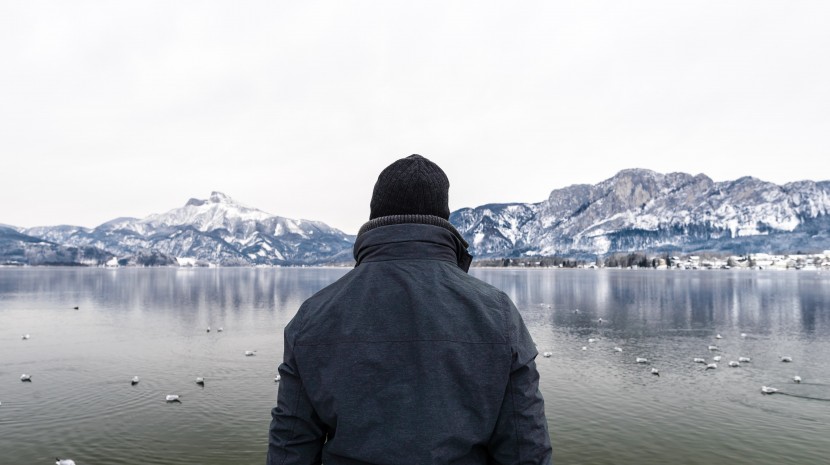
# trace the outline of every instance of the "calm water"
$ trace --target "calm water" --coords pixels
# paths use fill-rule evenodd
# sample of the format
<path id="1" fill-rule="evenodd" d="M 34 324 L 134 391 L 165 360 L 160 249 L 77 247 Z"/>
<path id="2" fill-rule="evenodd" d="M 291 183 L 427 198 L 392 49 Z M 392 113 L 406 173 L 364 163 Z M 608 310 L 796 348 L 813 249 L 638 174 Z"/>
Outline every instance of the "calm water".
<path id="1" fill-rule="evenodd" d="M 826 464 L 830 443 L 830 273 L 806 272 L 571 270 L 474 270 L 472 274 L 505 290 L 515 300 L 541 352 L 553 351 L 552 358 L 537 358 L 556 460 L 560 464 Z M 73 458 L 78 464 L 264 464 L 269 414 L 277 393 L 273 379 L 282 354 L 282 329 L 304 299 L 348 271 L 341 269 L 4 269 L 0 274 L 0 464 L 52 464 L 56 456 Z M 723 360 L 714 371 L 692 362 L 693 357 L 713 358 L 709 344 L 719 345 Z M 725 362 L 751 356 L 751 363 L 732 369 Z M 760 385 L 776 386 L 783 394 L 761 395 Z M 165 394 L 180 394 L 182 403 L 166 404 Z M 781 363 L 778 355 L 792 355 L 793 363 Z M 32 383 L 20 382 L 21 373 L 32 374 Z M 634 357 L 648 357 L 650 364 L 637 364 Z M 205 378 L 204 389 L 194 383 L 197 375 Z M 802 385 L 791 382 L 794 374 L 804 378 Z M 649 374 L 652 366 L 660 369 L 660 377 Z M 137 375 L 142 381 L 131 387 L 130 379 Z M 256 350 L 256 356 L 244 357 L 245 350 Z"/>

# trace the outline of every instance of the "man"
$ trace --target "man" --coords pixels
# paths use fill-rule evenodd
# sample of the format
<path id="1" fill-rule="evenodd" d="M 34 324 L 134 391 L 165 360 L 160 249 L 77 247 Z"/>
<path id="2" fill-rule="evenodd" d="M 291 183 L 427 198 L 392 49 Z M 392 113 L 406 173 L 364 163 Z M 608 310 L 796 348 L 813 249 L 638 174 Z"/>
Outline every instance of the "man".
<path id="1" fill-rule="evenodd" d="M 449 180 L 437 165 L 417 154 L 393 162 L 380 173 L 371 196 L 370 220 L 360 228 L 354 248 L 356 268 L 305 301 L 285 330 L 285 346 L 277 404 L 272 413 L 267 464 L 272 465 L 295 464 L 551 464 L 551 447 L 534 358 L 538 352 L 516 308 L 503 292 L 466 274 L 471 261 L 466 242 L 448 220 L 450 213 L 448 203 Z"/>

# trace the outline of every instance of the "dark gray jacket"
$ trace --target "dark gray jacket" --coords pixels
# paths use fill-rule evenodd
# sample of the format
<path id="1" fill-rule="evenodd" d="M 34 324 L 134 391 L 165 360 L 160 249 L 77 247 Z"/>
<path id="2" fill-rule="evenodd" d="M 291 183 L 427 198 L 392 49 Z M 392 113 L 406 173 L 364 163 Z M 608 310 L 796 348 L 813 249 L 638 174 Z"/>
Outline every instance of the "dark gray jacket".
<path id="1" fill-rule="evenodd" d="M 355 245 L 356 268 L 306 301 L 285 329 L 285 345 L 277 405 L 272 411 L 267 464 L 271 465 L 300 464 L 551 464 L 551 447 L 534 358 L 538 352 L 517 310 L 505 293 L 468 275 L 466 245 L 451 225 L 428 224 L 393 224 L 362 231 Z M 430 216 L 430 223 L 443 224 Z"/>

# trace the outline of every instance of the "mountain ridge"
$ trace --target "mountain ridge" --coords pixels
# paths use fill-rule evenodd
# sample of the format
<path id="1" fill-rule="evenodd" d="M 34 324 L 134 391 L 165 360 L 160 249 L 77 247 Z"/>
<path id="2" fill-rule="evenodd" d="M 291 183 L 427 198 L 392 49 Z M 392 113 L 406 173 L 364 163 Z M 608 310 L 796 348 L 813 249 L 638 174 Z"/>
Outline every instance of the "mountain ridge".
<path id="1" fill-rule="evenodd" d="M 677 172 L 664 174 L 641 168 L 629 168 L 595 184 L 575 184 L 552 190 L 546 200 L 533 203 L 491 203 L 452 211 L 450 221 L 470 244 L 470 251 L 477 259 L 546 256 L 592 257 L 638 251 L 685 253 L 711 252 L 731 254 L 758 252 L 777 253 L 830 250 L 830 181 L 802 180 L 779 185 L 749 176 L 717 183 L 706 175 Z M 206 199 L 190 198 L 181 206 L 142 218 L 118 217 L 93 228 L 68 225 L 21 228 L 0 225 L 0 262 L 23 263 L 114 264 L 170 264 L 238 266 L 243 265 L 297 266 L 352 263 L 351 249 L 356 238 L 320 221 L 280 217 L 246 205 L 221 192 L 213 191 Z"/>
<path id="2" fill-rule="evenodd" d="M 93 247 L 112 254 L 123 264 L 142 264 L 148 260 L 155 264 L 187 264 L 235 266 L 246 265 L 313 265 L 348 260 L 354 238 L 319 221 L 295 220 L 277 216 L 245 205 L 220 192 L 215 191 L 206 199 L 191 198 L 185 204 L 162 213 L 151 214 L 144 218 L 119 217 L 92 228 L 68 226 L 21 228 L 19 232 L 57 243 L 77 247 Z M 152 257 L 145 260 L 137 257 Z"/>
<path id="3" fill-rule="evenodd" d="M 768 244 L 759 244 L 758 237 L 792 233 L 793 247 L 830 248 L 825 234 L 811 240 L 798 232 L 824 222 L 830 211 L 830 182 L 799 181 L 781 186 L 747 176 L 732 181 L 716 182 L 704 174 L 671 173 L 663 174 L 644 169 L 626 169 L 595 185 L 577 184 L 554 190 L 543 202 L 503 204 L 503 208 L 492 208 L 498 204 L 457 210 L 449 218 L 471 245 L 472 253 L 482 258 L 565 255 L 601 255 L 642 250 L 746 252 L 751 245 L 766 251 L 790 249 L 784 237 L 777 237 Z"/>

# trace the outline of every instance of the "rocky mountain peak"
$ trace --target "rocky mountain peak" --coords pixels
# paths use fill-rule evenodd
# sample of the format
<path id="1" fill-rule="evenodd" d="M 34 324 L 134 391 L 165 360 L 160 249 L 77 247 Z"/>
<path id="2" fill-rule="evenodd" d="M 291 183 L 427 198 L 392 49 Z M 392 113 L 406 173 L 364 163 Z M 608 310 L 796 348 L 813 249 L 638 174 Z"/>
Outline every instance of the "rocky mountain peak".
<path id="1" fill-rule="evenodd" d="M 221 192 L 216 191 L 212 191 L 208 200 L 213 203 L 224 203 L 233 204 L 235 203 L 232 198 Z"/>

